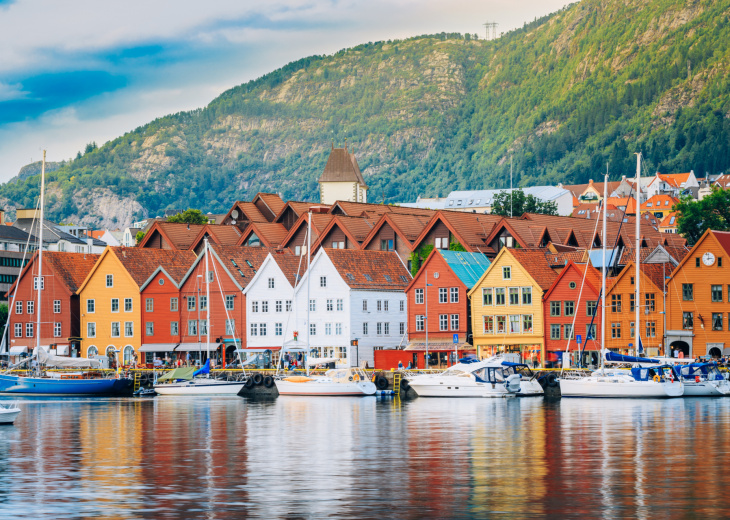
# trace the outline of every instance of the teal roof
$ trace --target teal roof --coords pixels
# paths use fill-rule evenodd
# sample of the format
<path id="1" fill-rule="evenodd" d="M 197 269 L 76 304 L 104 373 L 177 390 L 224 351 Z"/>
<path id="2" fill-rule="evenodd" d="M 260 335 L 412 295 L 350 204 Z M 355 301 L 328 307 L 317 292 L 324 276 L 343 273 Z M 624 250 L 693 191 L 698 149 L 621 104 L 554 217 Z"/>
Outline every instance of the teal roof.
<path id="1" fill-rule="evenodd" d="M 475 253 L 445 250 L 439 250 L 439 252 L 451 269 L 462 282 L 466 285 L 467 289 L 471 289 L 478 281 L 491 264 L 490 260 L 484 255 L 480 253 Z"/>

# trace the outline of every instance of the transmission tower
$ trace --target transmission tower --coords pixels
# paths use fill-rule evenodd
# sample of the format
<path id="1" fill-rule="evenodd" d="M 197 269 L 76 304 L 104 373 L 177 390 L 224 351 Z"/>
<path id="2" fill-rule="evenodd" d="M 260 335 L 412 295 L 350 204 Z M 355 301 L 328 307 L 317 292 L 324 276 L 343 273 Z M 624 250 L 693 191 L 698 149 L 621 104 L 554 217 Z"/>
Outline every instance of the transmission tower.
<path id="1" fill-rule="evenodd" d="M 496 22 L 488 22 L 483 24 L 486 29 L 486 40 L 495 39 L 497 38 L 497 26 L 500 25 Z M 491 39 L 490 36 L 490 29 L 491 31 Z"/>

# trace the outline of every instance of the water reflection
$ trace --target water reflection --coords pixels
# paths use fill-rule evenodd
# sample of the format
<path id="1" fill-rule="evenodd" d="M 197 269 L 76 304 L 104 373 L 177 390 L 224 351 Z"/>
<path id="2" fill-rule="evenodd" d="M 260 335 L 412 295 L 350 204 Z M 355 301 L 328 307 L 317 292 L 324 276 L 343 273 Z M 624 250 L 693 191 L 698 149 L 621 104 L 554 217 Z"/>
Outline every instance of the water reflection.
<path id="1" fill-rule="evenodd" d="M 26 399 L 15 426 L 0 427 L 0 516 L 20 518 L 287 518 L 400 518 L 499 517 L 651 518 L 661 511 L 672 517 L 728 517 L 730 512 L 723 494 L 729 483 L 727 445 L 730 399 L 626 400 L 567 400 L 552 403 L 537 399 L 421 399 L 404 403 L 366 398 L 283 398 L 261 402 L 232 398 L 161 397 L 151 400 Z"/>

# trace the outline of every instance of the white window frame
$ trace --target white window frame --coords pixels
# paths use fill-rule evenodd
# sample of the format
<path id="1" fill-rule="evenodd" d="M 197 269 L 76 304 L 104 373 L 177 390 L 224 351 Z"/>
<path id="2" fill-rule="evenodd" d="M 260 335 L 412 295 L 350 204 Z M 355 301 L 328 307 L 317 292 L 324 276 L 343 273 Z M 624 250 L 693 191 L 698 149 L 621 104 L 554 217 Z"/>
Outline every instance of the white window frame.
<path id="1" fill-rule="evenodd" d="M 420 288 L 416 288 L 414 294 L 414 298 L 415 304 L 423 304 L 424 302 L 424 289 Z"/>
<path id="2" fill-rule="evenodd" d="M 87 322 L 87 338 L 95 338 L 96 336 L 96 323 L 94 322 Z"/>
<path id="3" fill-rule="evenodd" d="M 125 326 L 125 337 L 134 337 L 134 322 L 132 321 L 125 321 L 124 328 Z"/>
<path id="4" fill-rule="evenodd" d="M 111 337 L 116 338 L 121 337 L 121 322 L 116 321 L 118 322 L 111 322 L 110 335 Z M 116 333 L 115 330 L 115 325 L 116 327 Z"/>
<path id="5" fill-rule="evenodd" d="M 106 277 L 106 285 L 104 285 L 108 288 L 113 288 L 113 274 L 107 274 Z"/>
<path id="6" fill-rule="evenodd" d="M 53 300 L 53 310 L 54 314 L 60 314 L 61 312 L 61 300 Z"/>

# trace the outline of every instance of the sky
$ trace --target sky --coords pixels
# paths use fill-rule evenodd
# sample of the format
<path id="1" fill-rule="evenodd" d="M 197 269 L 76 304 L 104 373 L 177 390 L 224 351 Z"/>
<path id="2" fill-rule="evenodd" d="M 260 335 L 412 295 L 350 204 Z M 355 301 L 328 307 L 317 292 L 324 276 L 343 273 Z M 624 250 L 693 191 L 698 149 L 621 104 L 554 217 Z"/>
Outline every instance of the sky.
<path id="1" fill-rule="evenodd" d="M 44 148 L 49 162 L 72 158 L 92 140 L 100 145 L 166 114 L 203 107 L 224 91 L 305 56 L 331 53 L 363 43 L 441 32 L 477 33 L 483 39 L 485 22 L 498 22 L 498 32 L 508 31 L 571 3 L 565 0 L 225 0 L 129 0 L 119 1 L 77 0 L 0 0 L 0 183 L 14 177 L 23 165 L 40 160 Z"/>

